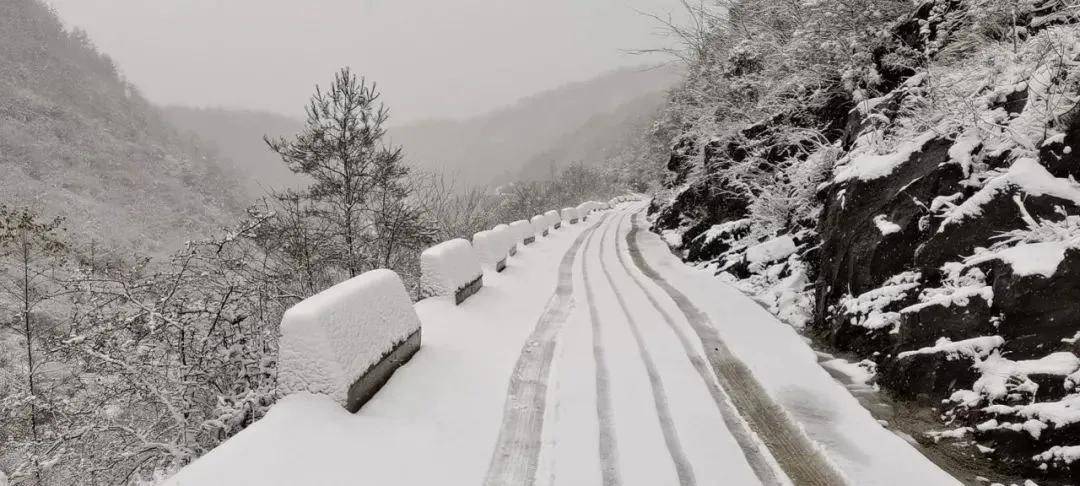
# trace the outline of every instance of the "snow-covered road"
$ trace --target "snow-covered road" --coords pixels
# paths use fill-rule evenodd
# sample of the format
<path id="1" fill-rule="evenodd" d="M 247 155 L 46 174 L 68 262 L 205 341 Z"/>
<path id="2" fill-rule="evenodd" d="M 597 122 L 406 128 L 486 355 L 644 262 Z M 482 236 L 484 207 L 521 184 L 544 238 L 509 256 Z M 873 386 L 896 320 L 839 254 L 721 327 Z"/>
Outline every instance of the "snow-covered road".
<path id="1" fill-rule="evenodd" d="M 170 482 L 177 485 L 241 484 L 502 485 L 719 485 L 958 484 L 897 436 L 883 428 L 817 364 L 813 353 L 798 335 L 745 297 L 709 275 L 681 264 L 644 225 L 641 204 L 629 204 L 557 231 L 518 252 L 505 272 L 485 275 L 485 288 L 460 307 L 443 298 L 427 299 L 416 306 L 424 327 L 424 347 L 359 414 L 350 415 L 328 399 L 309 395 L 287 397 L 261 421 L 185 469 Z"/>

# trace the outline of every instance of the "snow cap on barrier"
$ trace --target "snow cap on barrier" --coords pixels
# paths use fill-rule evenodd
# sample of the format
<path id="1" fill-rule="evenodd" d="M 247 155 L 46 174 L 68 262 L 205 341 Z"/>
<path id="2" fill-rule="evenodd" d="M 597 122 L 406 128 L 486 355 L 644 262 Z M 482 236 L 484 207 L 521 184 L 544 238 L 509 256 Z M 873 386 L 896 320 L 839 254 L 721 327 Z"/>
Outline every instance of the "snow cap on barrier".
<path id="1" fill-rule="evenodd" d="M 497 240 L 504 255 L 505 256 L 513 256 L 516 252 L 517 248 L 515 234 L 507 224 L 500 224 L 491 229 L 496 234 Z"/>
<path id="2" fill-rule="evenodd" d="M 544 213 L 547 223 L 552 229 L 558 229 L 561 225 L 561 217 L 558 211 L 551 210 Z"/>
<path id="3" fill-rule="evenodd" d="M 574 224 L 579 217 L 577 209 L 568 207 L 569 208 L 564 208 L 561 212 L 561 218 L 563 222 Z"/>
<path id="4" fill-rule="evenodd" d="M 543 214 L 537 215 L 531 218 L 530 222 L 536 235 L 539 234 L 548 228 L 549 224 L 547 219 Z"/>
<path id="5" fill-rule="evenodd" d="M 393 372 L 419 349 L 421 324 L 401 279 L 391 270 L 373 270 L 338 284 L 300 302 L 286 311 L 281 324 L 279 375 L 279 388 L 285 395 L 305 391 L 327 395 L 352 412 L 358 410 L 389 378 Z"/>
<path id="6" fill-rule="evenodd" d="M 523 245 L 529 240 L 535 237 L 535 232 L 533 226 L 529 221 L 524 220 L 521 220 L 510 223 L 510 230 L 516 244 Z"/>
<path id="7" fill-rule="evenodd" d="M 471 244 L 466 239 L 455 239 L 441 243 L 426 250 L 421 254 L 421 298 L 449 295 L 453 296 L 473 285 L 482 277 L 480 262 Z M 459 303 L 465 299 L 460 297 Z"/>
<path id="8" fill-rule="evenodd" d="M 481 264 L 495 269 L 498 271 L 505 267 L 505 260 L 507 255 L 499 233 L 494 230 L 485 230 L 477 233 L 473 236 L 472 245 Z"/>

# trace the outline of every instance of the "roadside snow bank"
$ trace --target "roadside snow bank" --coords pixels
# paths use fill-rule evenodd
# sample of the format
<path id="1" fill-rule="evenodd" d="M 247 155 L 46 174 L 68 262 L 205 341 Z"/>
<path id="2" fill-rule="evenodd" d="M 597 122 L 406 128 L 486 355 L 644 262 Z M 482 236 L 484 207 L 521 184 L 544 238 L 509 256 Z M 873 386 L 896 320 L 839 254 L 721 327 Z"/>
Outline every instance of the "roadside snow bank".
<path id="1" fill-rule="evenodd" d="M 366 400 L 350 389 L 383 359 L 420 330 L 420 322 L 400 278 L 390 270 L 375 270 L 343 282 L 300 302 L 285 313 L 281 326 L 279 374 L 279 388 L 283 394 L 306 392 L 325 394 L 351 411 L 358 409 Z"/>

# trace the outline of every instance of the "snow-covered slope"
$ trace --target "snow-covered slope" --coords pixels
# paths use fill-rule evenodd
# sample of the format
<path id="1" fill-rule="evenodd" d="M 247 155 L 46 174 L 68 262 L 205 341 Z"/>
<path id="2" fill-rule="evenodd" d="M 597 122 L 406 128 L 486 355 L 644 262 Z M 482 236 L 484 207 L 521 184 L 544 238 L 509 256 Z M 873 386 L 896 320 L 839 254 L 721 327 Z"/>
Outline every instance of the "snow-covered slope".
<path id="1" fill-rule="evenodd" d="M 716 32 L 726 42 L 712 49 L 673 98 L 670 120 L 687 123 L 670 152 L 671 188 L 652 205 L 654 229 L 687 259 L 699 262 L 832 351 L 858 360 L 871 360 L 878 372 L 875 383 L 910 406 L 940 407 L 943 434 L 911 429 L 921 442 L 953 441 L 937 450 L 961 463 L 989 456 L 1000 479 L 1036 478 L 1051 481 L 1080 474 L 1080 463 L 1056 446 L 1080 445 L 1080 420 L 1068 419 L 1076 393 L 1071 377 L 1080 329 L 1080 313 L 1074 303 L 1080 295 L 1080 162 L 1073 148 L 1080 140 L 1080 29 L 1076 2 L 1064 0 L 1006 2 L 983 0 L 869 1 L 863 11 L 846 10 L 846 2 L 823 0 L 803 12 L 787 37 L 745 36 L 739 31 Z M 787 14 L 782 5 L 756 0 L 742 0 L 732 10 L 732 24 Z M 1049 358 L 1056 366 L 1033 366 Z M 845 10 L 845 24 L 832 21 Z M 1053 411 L 1042 415 L 1025 405 Z"/>

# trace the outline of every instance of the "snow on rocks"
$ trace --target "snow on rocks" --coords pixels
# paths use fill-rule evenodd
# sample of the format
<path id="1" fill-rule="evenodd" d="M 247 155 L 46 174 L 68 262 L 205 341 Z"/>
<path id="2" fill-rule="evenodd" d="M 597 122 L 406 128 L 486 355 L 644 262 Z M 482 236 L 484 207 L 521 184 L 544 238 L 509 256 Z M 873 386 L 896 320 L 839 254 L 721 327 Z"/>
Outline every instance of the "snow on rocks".
<path id="1" fill-rule="evenodd" d="M 462 239 L 454 239 L 437 245 L 426 250 L 421 255 L 421 297 L 444 296 L 455 296 L 456 303 L 460 303 L 481 287 L 482 271 L 478 257 L 469 241 Z"/>
<path id="2" fill-rule="evenodd" d="M 1066 465 L 1070 465 L 1080 459 L 1080 446 L 1054 446 L 1047 450 L 1033 457 L 1033 460 L 1044 463 L 1058 463 Z"/>
<path id="3" fill-rule="evenodd" d="M 1002 399 L 1016 391 L 1034 393 L 1035 384 L 1028 379 L 1029 375 L 1052 375 L 1064 378 L 1080 369 L 1080 360 L 1071 352 L 1056 352 L 1039 359 L 1015 361 L 1002 357 L 1000 353 L 995 351 L 984 360 L 977 362 L 975 366 L 983 375 L 974 383 L 972 390 L 977 393 L 988 398 L 991 402 Z"/>
<path id="4" fill-rule="evenodd" d="M 875 217 L 873 221 L 880 232 L 883 236 L 887 236 L 899 232 L 903 229 L 898 225 L 888 220 L 886 215 L 882 214 Z"/>
<path id="5" fill-rule="evenodd" d="M 309 392 L 327 395 L 350 411 L 358 410 L 385 382 L 397 367 L 386 369 L 384 359 L 391 355 L 398 355 L 398 367 L 420 347 L 420 322 L 400 278 L 391 270 L 374 270 L 338 284 L 296 304 L 284 314 L 281 326 L 279 374 L 279 388 L 283 394 Z"/>
<path id="6" fill-rule="evenodd" d="M 889 279 L 880 287 L 861 294 L 856 297 L 848 296 L 839 301 L 849 317 L 849 324 L 872 330 L 888 327 L 896 328 L 901 320 L 901 314 L 896 311 L 886 311 L 890 306 L 908 298 L 910 292 L 920 287 L 921 274 L 914 272 L 905 272 Z"/>
<path id="7" fill-rule="evenodd" d="M 1004 172 L 991 172 L 988 181 L 978 192 L 960 204 L 948 210 L 938 230 L 940 234 L 947 226 L 960 223 L 966 219 L 982 215 L 982 208 L 993 200 L 998 194 L 1017 189 L 1025 194 L 1033 196 L 1050 196 L 1080 205 L 1080 184 L 1070 180 L 1055 177 L 1033 158 L 1025 157 L 1017 160 Z"/>
<path id="8" fill-rule="evenodd" d="M 761 263 L 765 263 L 784 259 L 796 252 L 797 246 L 793 238 L 789 235 L 785 235 L 749 247 L 746 251 L 746 256 L 747 260 L 750 264 Z"/>
<path id="9" fill-rule="evenodd" d="M 1015 275 L 1020 276 L 1040 275 L 1048 278 L 1053 276 L 1056 272 L 1058 267 L 1065 257 L 1065 252 L 1073 243 L 1061 241 L 1049 241 L 1033 243 L 1022 243 L 1015 246 L 997 250 L 990 250 L 979 252 L 965 260 L 966 265 L 975 265 L 993 260 L 999 260 L 1011 266 Z"/>
<path id="10" fill-rule="evenodd" d="M 987 357 L 995 350 L 1003 345 L 1006 341 L 1000 336 L 982 336 L 953 342 L 945 337 L 940 338 L 934 345 L 911 351 L 900 352 L 897 356 L 898 360 L 913 355 L 943 353 L 949 361 L 963 358 L 974 359 L 982 359 Z"/>
<path id="11" fill-rule="evenodd" d="M 1039 402 L 1014 406 L 996 404 L 985 407 L 984 411 L 1002 415 L 1012 415 L 1031 420 L 1036 420 L 1042 423 L 1044 428 L 1049 425 L 1059 428 L 1069 425 L 1080 423 L 1080 395 L 1073 394 L 1056 401 Z"/>
<path id="12" fill-rule="evenodd" d="M 890 152 L 883 154 L 874 153 L 868 149 L 856 152 L 844 159 L 834 170 L 834 182 L 839 183 L 854 179 L 868 181 L 885 177 L 891 174 L 895 168 L 911 159 L 912 155 L 922 150 L 926 144 L 938 137 L 938 132 L 930 130 L 910 141 L 901 144 Z"/>

